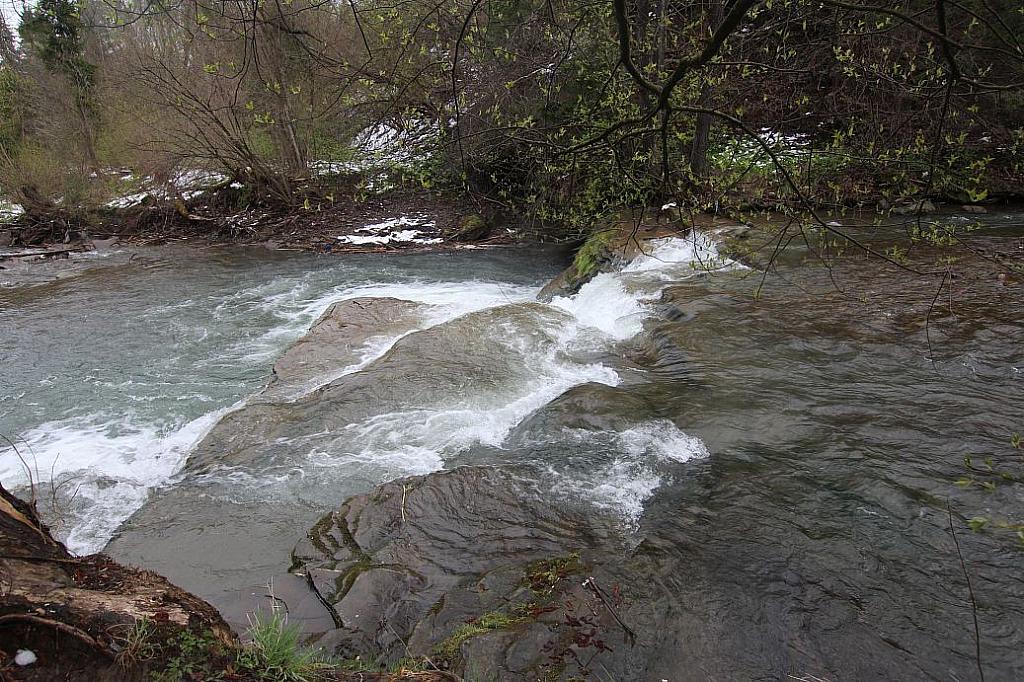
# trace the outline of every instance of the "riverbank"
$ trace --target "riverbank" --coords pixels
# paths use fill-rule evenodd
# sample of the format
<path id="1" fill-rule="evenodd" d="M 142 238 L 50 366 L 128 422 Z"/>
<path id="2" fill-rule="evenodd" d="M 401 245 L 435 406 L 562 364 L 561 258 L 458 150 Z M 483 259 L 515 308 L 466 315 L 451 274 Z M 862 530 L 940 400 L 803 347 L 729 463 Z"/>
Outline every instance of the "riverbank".
<path id="1" fill-rule="evenodd" d="M 181 243 L 208 245 L 264 245 L 271 248 L 340 253 L 375 251 L 420 250 L 467 243 L 506 244 L 518 239 L 518 231 L 492 209 L 429 191 L 394 190 L 378 195 L 357 196 L 342 194 L 297 207 L 251 202 L 240 191 L 226 186 L 217 190 L 192 192 L 191 199 L 142 201 L 128 206 L 37 216 L 22 213 L 0 227 L 0 248 L 54 248 L 61 244 L 80 248 L 91 240 L 115 240 L 123 244 L 142 245 Z"/>
<path id="2" fill-rule="evenodd" d="M 122 565 L 103 554 L 73 557 L 40 520 L 34 504 L 16 498 L 0 485 L 0 562 L 5 586 L 0 605 L 0 678 L 14 682 L 94 682 L 98 680 L 162 680 L 168 682 L 191 680 L 360 682 L 447 682 L 455 679 L 451 674 L 396 666 L 390 673 L 305 648 L 298 633 L 270 603 L 267 612 L 255 615 L 245 641 L 231 629 L 212 606 L 154 573 Z"/>

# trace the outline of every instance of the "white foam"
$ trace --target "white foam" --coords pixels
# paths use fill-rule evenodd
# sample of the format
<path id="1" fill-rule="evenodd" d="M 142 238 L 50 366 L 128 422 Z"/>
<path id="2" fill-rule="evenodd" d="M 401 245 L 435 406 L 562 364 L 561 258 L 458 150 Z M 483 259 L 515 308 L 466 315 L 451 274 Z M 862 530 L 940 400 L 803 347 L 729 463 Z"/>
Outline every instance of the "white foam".
<path id="1" fill-rule="evenodd" d="M 650 311 L 648 304 L 668 282 L 689 277 L 720 262 L 709 239 L 657 240 L 650 251 L 620 273 L 599 274 L 572 297 L 557 298 L 550 305 L 558 314 L 529 306 L 513 308 L 525 316 L 542 314 L 536 329 L 515 322 L 504 325 L 496 312 L 494 353 L 512 353 L 524 372 L 516 385 L 470 389 L 456 401 L 375 415 L 348 427 L 326 448 L 322 436 L 312 440 L 309 456 L 293 466 L 382 471 L 395 475 L 426 473 L 443 468 L 446 459 L 476 445 L 500 448 L 508 435 L 524 418 L 573 386 L 588 382 L 616 385 L 620 379 L 612 367 L 571 360 L 575 351 L 604 352 L 640 332 Z M 181 469 L 191 448 L 230 407 L 179 425 L 144 424 L 131 413 L 116 419 L 100 414 L 44 424 L 25 434 L 41 481 L 69 476 L 80 478 L 79 496 L 94 505 L 77 519 L 66 540 L 75 552 L 95 552 L 146 499 L 151 489 L 169 483 Z M 490 281 L 369 283 L 355 286 L 347 284 L 324 290 L 320 272 L 312 271 L 300 276 L 275 279 L 222 298 L 212 314 L 222 320 L 235 318 L 241 309 L 277 318 L 264 334 L 242 340 L 205 361 L 226 371 L 254 358 L 275 356 L 305 331 L 332 303 L 359 297 L 390 297 L 428 305 L 406 331 L 368 338 L 357 362 L 323 378 L 319 385 L 361 370 L 391 350 L 400 338 L 476 311 L 535 301 L 536 288 Z M 621 432 L 612 445 L 616 459 L 588 471 L 563 472 L 563 488 L 587 497 L 600 507 L 619 510 L 630 524 L 638 521 L 645 502 L 662 481 L 665 464 L 708 455 L 704 445 L 667 422 L 652 422 Z M 26 481 L 25 473 L 12 451 L 0 451 L 0 477 L 13 486 Z M 246 474 L 273 482 L 285 474 L 253 471 Z M 370 235 L 399 225 L 380 224 L 366 227 Z M 175 305 L 200 305 L 204 302 L 187 300 Z M 289 478 L 302 474 L 300 469 L 286 473 Z"/>
<path id="2" fill-rule="evenodd" d="M 598 330 L 616 340 L 624 340 L 630 338 L 640 332 L 646 312 L 641 302 L 641 296 L 627 290 L 620 276 L 612 273 L 601 273 L 585 284 L 576 295 L 569 297 L 556 297 L 550 304 L 571 314 L 579 324 Z"/>
<path id="3" fill-rule="evenodd" d="M 620 272 L 598 274 L 580 288 L 578 293 L 570 297 L 556 297 L 550 304 L 572 314 L 579 324 L 595 329 L 615 340 L 621 341 L 633 337 L 642 330 L 643 323 L 650 313 L 648 303 L 656 298 L 667 282 L 684 280 L 699 273 L 731 268 L 736 264 L 719 256 L 712 239 L 695 232 L 692 237 L 656 239 L 647 243 L 647 252 L 638 256 Z"/>
<path id="4" fill-rule="evenodd" d="M 31 477 L 43 495 L 48 492 L 50 482 L 61 485 L 61 490 L 91 502 L 86 514 L 77 515 L 65 541 L 71 552 L 85 554 L 99 551 L 121 523 L 144 503 L 150 489 L 166 484 L 181 468 L 191 449 L 220 418 L 233 407 L 211 412 L 178 427 L 163 428 L 139 422 L 131 414 L 115 419 L 99 414 L 46 423 L 26 433 L 17 447 L 32 472 L 27 470 L 12 448 L 0 449 L 0 477 L 8 487 L 27 486 Z"/>
<path id="5" fill-rule="evenodd" d="M 708 272 L 735 267 L 734 262 L 719 255 L 714 243 L 708 236 L 698 232 L 693 232 L 685 238 L 673 237 L 647 241 L 644 253 L 635 258 L 623 269 L 623 273 L 649 273 L 656 274 L 662 279 L 685 279 L 701 272 Z"/>
<path id="6" fill-rule="evenodd" d="M 480 395 L 458 406 L 407 410 L 373 416 L 362 422 L 348 426 L 345 439 L 379 455 L 395 449 L 414 447 L 423 452 L 435 453 L 438 461 L 475 445 L 500 446 L 513 428 L 526 417 L 570 388 L 588 382 L 616 385 L 620 379 L 615 371 L 602 365 L 559 362 L 553 356 L 546 358 L 530 358 L 538 367 L 540 377 L 516 389 L 511 395 Z"/>
<path id="7" fill-rule="evenodd" d="M 653 457 L 662 461 L 685 462 L 695 458 L 707 457 L 709 453 L 704 443 L 698 438 L 688 435 L 677 428 L 672 422 L 665 420 L 654 420 L 636 426 L 618 434 L 618 441 L 627 452 L 636 457 Z"/>
<path id="8" fill-rule="evenodd" d="M 710 456 L 706 445 L 698 438 L 688 435 L 666 420 L 651 420 L 614 435 L 619 454 L 610 464 L 583 471 L 557 471 L 551 467 L 548 471 L 556 477 L 555 491 L 567 497 L 587 500 L 595 506 L 620 517 L 628 529 L 635 531 L 643 514 L 645 503 L 670 474 L 667 465 Z M 570 430 L 565 436 L 582 443 L 597 438 L 602 438 L 603 434 L 582 430 Z"/>

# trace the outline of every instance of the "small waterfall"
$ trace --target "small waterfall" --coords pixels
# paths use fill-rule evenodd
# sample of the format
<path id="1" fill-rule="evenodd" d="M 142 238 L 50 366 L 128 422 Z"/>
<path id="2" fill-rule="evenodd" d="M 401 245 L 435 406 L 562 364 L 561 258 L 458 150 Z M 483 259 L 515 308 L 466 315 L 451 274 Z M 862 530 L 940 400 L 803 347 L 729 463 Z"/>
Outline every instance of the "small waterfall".
<path id="1" fill-rule="evenodd" d="M 729 264 L 719 259 L 710 240 L 700 237 L 656 240 L 622 272 L 598 274 L 574 296 L 542 304 L 534 300 L 537 287 L 492 280 L 430 281 L 429 275 L 392 282 L 388 273 L 339 273 L 335 282 L 322 270 L 264 277 L 227 295 L 170 300 L 165 306 L 145 308 L 143 323 L 160 326 L 190 317 L 197 322 L 170 351 L 190 356 L 108 390 L 116 399 L 152 408 L 147 411 L 98 404 L 95 410 L 40 423 L 20 434 L 37 483 L 68 481 L 69 527 L 62 534 L 74 552 L 98 551 L 155 488 L 195 481 L 222 487 L 227 498 L 240 485 L 265 485 L 282 499 L 299 494 L 329 508 L 338 502 L 339 490 L 408 474 L 424 473 L 463 462 L 525 464 L 550 473 L 553 489 L 620 512 L 631 523 L 640 516 L 643 501 L 659 483 L 658 462 L 707 455 L 704 446 L 664 420 L 639 423 L 619 433 L 558 432 L 528 435 L 519 442 L 545 441 L 544 447 L 512 445 L 505 440 L 525 419 L 575 387 L 590 384 L 616 386 L 622 381 L 615 367 L 616 346 L 641 332 L 664 285 Z M 368 332 L 358 361 L 325 372 L 290 403 L 261 407 L 260 417 L 246 422 L 250 400 L 237 392 L 246 385 L 232 378 L 243 368 L 257 368 L 266 377 L 270 363 L 334 302 L 361 297 L 390 297 L 423 304 L 422 313 L 405 328 L 385 336 Z M 0 452 L 0 475 L 8 486 L 28 482 L 22 463 L 9 448 Z M 195 445 L 202 457 L 224 457 L 199 473 L 182 468 Z M 194 372 L 190 397 L 178 394 L 177 372 Z M 229 419 L 215 426 L 228 413 L 238 432 L 219 437 Z M 230 450 L 238 440 L 248 444 L 233 458 Z M 184 399 L 192 411 L 173 414 Z M 578 452 L 591 452 L 593 458 L 581 463 Z"/>

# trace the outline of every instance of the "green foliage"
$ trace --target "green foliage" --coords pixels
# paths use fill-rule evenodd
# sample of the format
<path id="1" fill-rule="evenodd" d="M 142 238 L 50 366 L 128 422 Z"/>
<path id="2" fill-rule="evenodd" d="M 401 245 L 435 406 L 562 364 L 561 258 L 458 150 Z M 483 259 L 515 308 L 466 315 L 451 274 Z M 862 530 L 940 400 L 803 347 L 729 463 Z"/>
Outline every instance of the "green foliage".
<path id="1" fill-rule="evenodd" d="M 24 44 L 38 54 L 49 71 L 66 73 L 78 88 L 86 90 L 95 84 L 96 67 L 83 59 L 83 25 L 81 17 L 81 3 L 77 0 L 40 0 L 36 4 L 28 6 L 19 28 L 19 33 Z"/>
<path id="2" fill-rule="evenodd" d="M 16 156 L 22 137 L 23 102 L 22 83 L 14 70 L 5 66 L 0 66 L 0 158 Z"/>
<path id="3" fill-rule="evenodd" d="M 219 679 L 218 657 L 220 644 L 209 631 L 196 632 L 190 629 L 181 629 L 174 638 L 161 643 L 159 651 L 166 660 L 162 666 L 151 672 L 152 682 L 177 682 L 181 680 L 198 678 L 208 680 Z"/>
<path id="4" fill-rule="evenodd" d="M 70 167 L 64 163 L 66 156 L 59 151 L 24 139 L 8 163 L 0 163 L 0 186 L 10 191 L 12 198 L 29 208 L 33 207 L 30 198 L 21 195 L 22 188 L 30 188 L 49 201 L 56 201 L 59 197 L 64 205 L 71 211 L 92 203 L 96 189 L 82 172 L 80 168 Z"/>
<path id="5" fill-rule="evenodd" d="M 264 682 L 310 682 L 322 678 L 325 672 L 333 667 L 333 661 L 322 653 L 303 646 L 301 639 L 301 630 L 298 625 L 287 623 L 287 617 L 275 608 L 269 618 L 259 614 L 250 617 L 250 628 L 248 633 L 252 641 L 240 651 L 237 659 L 239 667 Z"/>

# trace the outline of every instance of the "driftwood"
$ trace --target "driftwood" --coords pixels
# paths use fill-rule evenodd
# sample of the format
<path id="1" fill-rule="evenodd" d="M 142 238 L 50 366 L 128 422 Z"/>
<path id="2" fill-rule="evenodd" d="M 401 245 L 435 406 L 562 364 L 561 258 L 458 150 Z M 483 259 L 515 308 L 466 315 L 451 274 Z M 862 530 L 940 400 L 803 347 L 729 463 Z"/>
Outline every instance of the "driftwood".
<path id="1" fill-rule="evenodd" d="M 35 249 L 14 251 L 10 252 L 0 251 L 0 260 L 37 257 L 44 258 L 67 257 L 72 253 L 84 252 L 90 250 L 86 245 L 76 245 L 68 247 L 48 249 Z"/>

